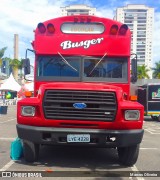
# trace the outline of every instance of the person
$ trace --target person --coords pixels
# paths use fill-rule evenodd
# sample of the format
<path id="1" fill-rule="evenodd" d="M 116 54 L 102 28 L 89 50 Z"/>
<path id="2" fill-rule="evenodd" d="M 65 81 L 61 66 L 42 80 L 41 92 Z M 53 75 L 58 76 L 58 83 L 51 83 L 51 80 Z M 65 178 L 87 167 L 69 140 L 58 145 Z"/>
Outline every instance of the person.
<path id="1" fill-rule="evenodd" d="M 85 76 L 90 77 L 105 77 L 106 72 L 104 68 L 103 69 L 103 65 L 101 61 L 99 64 L 99 59 L 88 59 L 86 60 L 84 65 L 86 65 L 84 69 Z"/>

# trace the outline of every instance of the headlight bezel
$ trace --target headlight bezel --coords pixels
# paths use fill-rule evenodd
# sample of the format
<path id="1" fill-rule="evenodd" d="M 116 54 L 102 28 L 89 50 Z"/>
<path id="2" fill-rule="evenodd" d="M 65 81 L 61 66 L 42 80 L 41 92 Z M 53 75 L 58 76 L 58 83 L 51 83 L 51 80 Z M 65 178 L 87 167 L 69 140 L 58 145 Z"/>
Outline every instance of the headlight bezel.
<path id="1" fill-rule="evenodd" d="M 21 109 L 21 114 L 22 116 L 31 117 L 35 116 L 36 110 L 35 106 L 22 106 Z M 26 112 L 29 107 L 31 111 L 31 113 L 28 113 Z"/>
<path id="2" fill-rule="evenodd" d="M 125 110 L 124 115 L 125 120 L 128 121 L 136 121 L 140 120 L 140 110 Z M 131 115 L 131 114 L 128 113 L 132 113 L 132 115 L 132 116 L 135 115 L 135 117 L 126 117 Z"/>

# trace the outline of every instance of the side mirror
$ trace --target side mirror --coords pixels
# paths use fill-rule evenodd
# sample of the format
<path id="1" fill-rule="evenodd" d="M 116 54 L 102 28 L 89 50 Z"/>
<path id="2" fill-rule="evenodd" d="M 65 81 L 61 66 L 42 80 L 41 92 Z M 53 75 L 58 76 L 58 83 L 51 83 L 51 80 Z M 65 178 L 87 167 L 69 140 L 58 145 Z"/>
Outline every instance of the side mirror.
<path id="1" fill-rule="evenodd" d="M 30 61 L 27 57 L 26 59 L 23 59 L 22 62 L 24 70 L 24 75 L 30 74 L 31 71 L 30 66 Z"/>
<path id="2" fill-rule="evenodd" d="M 24 62 L 22 62 L 22 66 L 24 69 L 24 76 L 30 74 L 31 70 L 30 65 L 30 61 L 27 57 L 27 52 L 30 51 L 34 53 L 35 51 L 31 49 L 26 49 L 25 59 L 21 60 Z"/>
<path id="3" fill-rule="evenodd" d="M 131 64 L 131 81 L 132 83 L 136 83 L 137 81 L 137 55 L 132 59 Z"/>

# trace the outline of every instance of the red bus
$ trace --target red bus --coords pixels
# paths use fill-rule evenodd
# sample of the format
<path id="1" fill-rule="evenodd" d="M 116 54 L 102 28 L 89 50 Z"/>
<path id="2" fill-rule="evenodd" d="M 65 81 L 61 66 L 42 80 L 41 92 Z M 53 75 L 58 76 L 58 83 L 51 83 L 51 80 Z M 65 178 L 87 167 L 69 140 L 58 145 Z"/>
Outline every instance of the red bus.
<path id="1" fill-rule="evenodd" d="M 128 166 L 132 165 L 137 161 L 139 149 L 139 144 L 141 143 L 143 135 L 143 106 L 136 102 L 130 101 L 130 81 L 136 82 L 136 60 L 134 59 L 132 65 L 132 78 L 130 71 L 130 54 L 131 34 L 127 25 L 121 23 L 110 19 L 86 15 L 75 15 L 51 19 L 39 24 L 34 32 L 35 38 L 32 43 L 34 54 L 35 52 L 34 91 L 34 97 L 26 98 L 18 102 L 17 111 L 17 130 L 19 138 L 23 139 L 24 157 L 27 162 L 34 162 L 38 157 L 40 145 L 57 145 L 116 148 L 118 152 L 120 163 Z M 29 59 L 24 59 L 24 73 L 29 74 Z"/>

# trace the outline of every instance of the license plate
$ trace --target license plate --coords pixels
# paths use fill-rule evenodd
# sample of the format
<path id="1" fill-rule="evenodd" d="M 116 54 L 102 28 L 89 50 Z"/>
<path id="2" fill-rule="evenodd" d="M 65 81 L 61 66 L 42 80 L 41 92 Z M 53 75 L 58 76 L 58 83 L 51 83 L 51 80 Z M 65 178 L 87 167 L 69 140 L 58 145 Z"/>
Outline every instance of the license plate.
<path id="1" fill-rule="evenodd" d="M 90 142 L 90 135 L 88 134 L 71 134 L 67 135 L 67 142 Z"/>

